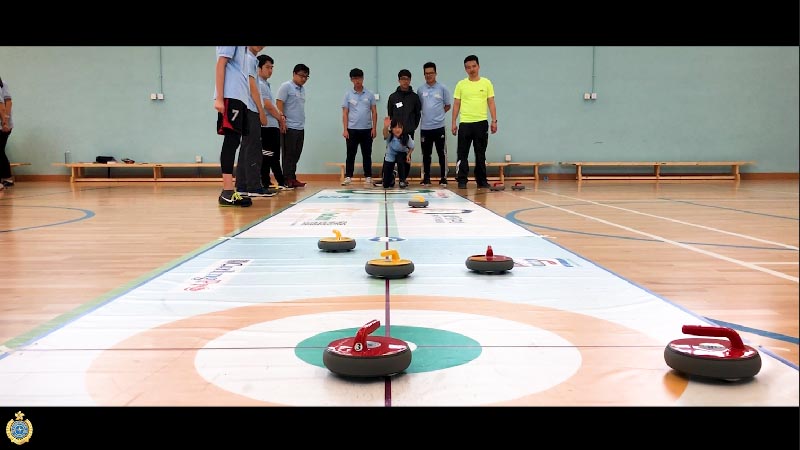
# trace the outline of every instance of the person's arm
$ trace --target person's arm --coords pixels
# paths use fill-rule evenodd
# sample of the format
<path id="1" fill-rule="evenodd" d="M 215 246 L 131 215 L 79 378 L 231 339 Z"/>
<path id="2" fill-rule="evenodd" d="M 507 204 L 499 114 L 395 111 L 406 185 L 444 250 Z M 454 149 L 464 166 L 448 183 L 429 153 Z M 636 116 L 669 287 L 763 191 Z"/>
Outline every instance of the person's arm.
<path id="1" fill-rule="evenodd" d="M 391 121 L 391 120 L 387 115 L 384 120 L 384 124 L 383 129 L 382 131 L 384 140 L 386 140 L 389 136 L 389 128 Z"/>
<path id="2" fill-rule="evenodd" d="M 451 110 L 453 100 L 450 91 L 445 87 L 443 87 L 443 94 L 444 112 L 446 113 Z"/>
<path id="3" fill-rule="evenodd" d="M 250 95 L 254 102 L 257 108 L 257 111 L 259 115 L 259 119 L 262 126 L 267 125 L 267 120 L 265 111 L 263 106 L 262 101 L 256 80 L 254 76 L 249 76 Z"/>
<path id="4" fill-rule="evenodd" d="M 342 109 L 343 115 L 342 113 L 343 129 L 343 134 L 342 134 L 345 139 L 349 139 L 348 125 L 348 121 L 349 109 L 350 108 L 344 107 Z"/>
<path id="5" fill-rule="evenodd" d="M 4 102 L 0 102 L 0 124 L 2 127 L 2 131 L 6 132 L 9 131 L 9 116 Z"/>
<path id="6" fill-rule="evenodd" d="M 377 135 L 376 126 L 377 128 L 377 105 L 373 104 L 371 108 L 372 120 L 371 138 L 374 139 Z"/>
<path id="7" fill-rule="evenodd" d="M 489 97 L 487 100 L 488 105 L 492 119 L 491 124 L 491 133 L 496 133 L 498 125 L 496 109 L 495 101 L 495 97 Z"/>
<path id="8" fill-rule="evenodd" d="M 283 123 L 281 126 L 281 132 L 285 133 L 287 129 L 286 121 L 286 117 L 284 111 L 284 101 L 280 99 L 276 99 L 276 106 L 279 111 L 280 111 L 281 115 L 284 119 Z"/>
<path id="9" fill-rule="evenodd" d="M 284 125 L 285 123 L 285 116 L 281 112 L 272 102 L 269 98 L 264 98 L 263 106 L 265 111 L 272 116 L 276 118 L 279 122 L 279 126 Z"/>
<path id="10" fill-rule="evenodd" d="M 217 96 L 214 102 L 214 108 L 220 113 L 224 113 L 224 85 L 226 68 L 229 58 L 221 56 L 218 59 L 215 70 L 215 80 Z"/>
<path id="11" fill-rule="evenodd" d="M 415 146 L 413 139 L 409 137 L 407 145 L 407 149 L 408 149 L 407 153 L 406 162 L 410 163 L 413 161 L 412 160 L 411 156 L 414 150 Z"/>
<path id="12" fill-rule="evenodd" d="M 415 125 L 414 126 L 414 130 L 418 129 L 421 119 L 421 113 L 422 109 L 421 100 L 418 94 L 416 94 L 417 98 L 416 104 L 414 106 L 414 117 L 413 115 Z"/>
<path id="13" fill-rule="evenodd" d="M 452 123 L 451 127 L 453 136 L 457 134 L 457 120 L 460 108 L 461 100 L 457 98 L 453 100 L 452 117 Z"/>

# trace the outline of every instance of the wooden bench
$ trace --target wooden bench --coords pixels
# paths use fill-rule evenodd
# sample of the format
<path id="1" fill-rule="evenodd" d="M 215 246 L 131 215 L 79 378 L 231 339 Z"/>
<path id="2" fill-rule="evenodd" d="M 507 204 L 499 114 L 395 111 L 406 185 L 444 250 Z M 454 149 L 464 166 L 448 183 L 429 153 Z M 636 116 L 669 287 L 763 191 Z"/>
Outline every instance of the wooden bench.
<path id="1" fill-rule="evenodd" d="M 740 180 L 740 166 L 754 163 L 754 161 L 597 161 L 587 162 L 561 162 L 562 165 L 572 165 L 576 167 L 576 177 L 578 181 L 594 179 L 613 180 L 643 180 L 698 179 L 702 180 L 721 179 Z M 694 174 L 662 173 L 661 167 L 675 167 L 676 166 L 687 167 L 710 166 L 724 167 L 729 166 L 730 172 L 706 174 Z M 583 167 L 647 167 L 652 168 L 652 173 L 644 174 L 609 174 L 587 173 L 583 171 Z"/>
<path id="2" fill-rule="evenodd" d="M 192 162 L 182 163 L 135 163 L 131 164 L 119 163 L 106 164 L 93 162 L 78 162 L 74 163 L 53 163 L 54 166 L 59 166 L 71 168 L 70 182 L 80 182 L 127 181 L 221 181 L 222 177 L 201 177 L 198 169 L 198 175 L 194 177 L 173 177 L 165 176 L 164 171 L 165 168 L 220 168 L 220 163 L 196 163 Z M 152 175 L 147 177 L 111 177 L 111 169 L 143 169 L 146 168 L 152 171 Z M 107 177 L 87 177 L 85 170 L 88 168 L 103 168 L 107 169 Z"/>
<path id="3" fill-rule="evenodd" d="M 539 167 L 556 164 L 553 162 L 486 162 L 487 169 L 491 167 L 498 169 L 498 176 L 488 178 L 500 180 L 499 182 L 504 183 L 505 179 L 514 180 L 539 180 Z M 511 177 L 506 177 L 505 170 L 514 167 L 531 167 L 533 172 L 529 175 L 518 175 Z M 343 182 L 345 178 L 346 162 L 326 162 L 326 166 L 334 166 L 340 168 L 340 182 Z M 383 159 L 372 162 L 373 174 L 379 175 L 383 165 Z M 439 169 L 438 161 L 434 160 L 431 165 L 431 169 L 433 173 L 438 173 Z M 422 169 L 422 162 L 418 161 L 411 162 L 412 172 L 414 168 Z M 457 162 L 448 162 L 448 167 L 453 168 L 457 166 Z M 361 167 L 361 163 L 357 161 L 354 168 L 358 169 Z M 475 162 L 469 162 L 469 167 L 474 170 Z M 409 179 L 413 177 L 409 174 Z"/>

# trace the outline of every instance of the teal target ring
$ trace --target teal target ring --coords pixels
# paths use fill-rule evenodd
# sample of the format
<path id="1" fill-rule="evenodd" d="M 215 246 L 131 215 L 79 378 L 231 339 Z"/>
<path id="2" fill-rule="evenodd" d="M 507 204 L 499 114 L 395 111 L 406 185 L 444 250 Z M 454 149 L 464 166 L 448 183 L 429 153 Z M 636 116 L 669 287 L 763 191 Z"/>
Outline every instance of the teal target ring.
<path id="1" fill-rule="evenodd" d="M 403 340 L 416 346 L 412 352 L 412 362 L 404 373 L 420 373 L 441 370 L 466 364 L 476 359 L 481 353 L 481 346 L 479 342 L 465 335 L 450 331 L 432 328 L 391 325 L 392 337 Z M 344 329 L 334 330 L 318 334 L 301 341 L 295 348 L 295 355 L 306 363 L 324 368 L 323 359 L 323 352 L 329 343 L 337 339 L 355 336 L 359 328 L 355 327 Z M 381 336 L 385 335 L 385 327 L 381 326 L 371 335 Z"/>

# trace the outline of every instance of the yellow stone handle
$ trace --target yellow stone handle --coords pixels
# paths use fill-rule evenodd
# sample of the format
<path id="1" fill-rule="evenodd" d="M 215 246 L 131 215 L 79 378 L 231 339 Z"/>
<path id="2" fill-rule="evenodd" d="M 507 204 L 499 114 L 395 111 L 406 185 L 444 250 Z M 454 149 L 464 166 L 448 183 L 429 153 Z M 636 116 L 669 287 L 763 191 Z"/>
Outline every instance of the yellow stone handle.
<path id="1" fill-rule="evenodd" d="M 336 240 L 341 240 L 341 232 L 339 230 L 333 229 L 335 230 L 332 230 L 335 236 L 336 236 Z"/>
<path id="2" fill-rule="evenodd" d="M 419 195 L 415 195 L 412 199 L 419 202 L 424 202 L 425 200 L 425 198 L 423 196 Z"/>
<path id="3" fill-rule="evenodd" d="M 381 252 L 381 256 L 383 257 L 387 257 L 387 259 L 390 255 L 392 261 L 396 261 L 400 259 L 398 251 L 395 249 L 389 249 Z"/>

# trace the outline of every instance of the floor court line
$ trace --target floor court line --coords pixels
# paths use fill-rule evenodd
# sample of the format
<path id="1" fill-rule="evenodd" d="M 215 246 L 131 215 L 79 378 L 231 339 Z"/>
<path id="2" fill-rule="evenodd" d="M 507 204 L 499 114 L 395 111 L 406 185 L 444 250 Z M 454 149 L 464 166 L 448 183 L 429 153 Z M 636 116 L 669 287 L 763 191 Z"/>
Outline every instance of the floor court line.
<path id="1" fill-rule="evenodd" d="M 304 314 L 328 317 L 319 307 L 340 310 L 343 317 L 351 317 L 355 305 L 352 300 L 324 297 L 343 280 L 349 295 L 368 295 L 369 304 L 385 310 L 387 293 L 392 295 L 392 321 L 396 312 L 419 319 L 440 317 L 432 326 L 455 326 L 467 333 L 482 332 L 487 338 L 479 341 L 490 361 L 428 375 L 403 376 L 381 385 L 373 400 L 400 405 L 463 402 L 467 404 L 546 404 L 561 405 L 637 403 L 652 404 L 687 404 L 729 402 L 731 395 L 715 394 L 713 386 L 696 385 L 692 390 L 708 391 L 711 397 L 696 394 L 681 397 L 680 391 L 665 390 L 665 385 L 690 389 L 693 383 L 677 385 L 660 356 L 665 336 L 674 335 L 675 320 L 685 320 L 692 313 L 652 295 L 614 274 L 597 273 L 597 266 L 564 248 L 534 237 L 535 234 L 517 225 L 520 230 L 514 237 L 491 236 L 496 241 L 524 256 L 563 257 L 579 259 L 580 267 L 544 269 L 518 267 L 507 277 L 486 277 L 465 273 L 462 256 L 457 255 L 469 238 L 453 239 L 457 233 L 447 232 L 448 238 L 432 240 L 412 227 L 423 227 L 422 231 L 458 229 L 458 225 L 432 229 L 430 217 L 412 213 L 400 206 L 406 199 L 394 202 L 392 227 L 399 227 L 407 241 L 395 243 L 408 251 L 421 269 L 441 260 L 449 261 L 432 273 L 423 269 L 409 280 L 378 283 L 365 279 L 362 267 L 364 254 L 343 255 L 311 263 L 330 274 L 295 271 L 316 254 L 307 250 L 317 238 L 294 239 L 288 255 L 276 255 L 269 246 L 287 239 L 263 220 L 256 225 L 274 234 L 256 241 L 245 239 L 226 239 L 205 253 L 127 295 L 107 309 L 41 344 L 38 348 L 82 342 L 63 338 L 101 337 L 86 333 L 115 330 L 115 325 L 153 317 L 153 328 L 126 331 L 128 338 L 106 348 L 101 357 L 80 356 L 80 352 L 65 352 L 72 373 L 81 369 L 72 356 L 88 359 L 95 370 L 88 371 L 96 404 L 118 404 L 125 401 L 212 404 L 282 402 L 269 391 L 261 390 L 261 397 L 233 397 L 212 382 L 227 365 L 203 366 L 209 377 L 199 377 L 195 354 L 204 353 L 203 360 L 214 364 L 216 349 L 204 345 L 176 346 L 176 336 L 193 343 L 202 334 L 209 342 L 250 325 L 274 324 L 271 351 L 287 350 L 285 331 L 303 334 L 315 329 L 311 325 L 278 327 L 279 318 L 300 325 Z M 584 349 L 582 370 L 571 379 L 561 366 L 565 382 L 548 390 L 529 387 L 531 375 L 544 371 L 547 367 L 522 373 L 515 367 L 514 353 L 494 352 L 503 350 L 546 349 L 566 351 L 577 348 Z M 233 257 L 258 258 L 224 290 L 212 291 L 206 298 L 171 290 L 211 261 Z M 289 399 L 317 404 L 329 401 L 336 405 L 359 400 L 347 394 L 371 392 L 371 386 L 341 383 L 321 369 L 293 363 L 273 370 L 303 369 L 307 375 L 303 387 L 332 397 Z M 505 326 L 526 322 L 525 331 L 553 330 L 575 345 L 511 345 L 520 338 L 509 339 Z M 775 366 L 775 361 L 767 361 L 761 383 L 750 383 L 733 392 L 733 398 L 743 398 L 769 386 L 770 377 L 797 379 L 797 374 Z M 127 391 L 115 397 L 109 389 L 110 376 L 130 376 L 142 391 Z M 58 365 L 49 365 L 50 373 L 39 373 L 3 399 L 64 374 L 58 372 Z M 502 218 L 496 214 L 481 216 L 476 211 L 462 215 L 467 224 L 472 219 L 494 230 Z M 143 365 L 123 374 L 124 364 L 136 363 L 140 358 L 154 363 L 147 381 L 142 378 Z M 460 289 L 441 293 L 433 289 L 442 277 L 455 279 Z M 29 364 L 39 356 L 58 356 L 60 352 L 29 351 L 14 363 Z M 462 384 L 440 382 L 448 377 L 484 390 L 481 398 L 471 400 L 472 389 L 461 390 Z M 262 286 L 270 287 L 275 280 L 295 286 L 277 287 L 272 301 L 260 294 Z M 476 316 L 493 314 L 501 327 L 480 328 Z M 781 390 L 773 387 L 754 401 L 785 403 L 776 393 Z M 510 375 L 525 375 L 521 391 L 512 391 L 513 384 L 504 385 L 502 375 L 517 383 Z M 8 365 L 0 362 L 0 381 L 20 373 L 19 369 L 7 375 Z M 320 284 L 305 286 L 318 296 L 294 293 L 301 284 Z M 572 280 L 579 289 L 571 294 L 565 292 L 565 280 Z M 180 397 L 188 384 L 198 391 L 189 397 Z M 275 260 L 286 261 L 278 274 L 273 273 Z M 228 385 L 245 389 L 248 373 L 244 371 L 241 386 L 232 382 Z M 486 378 L 470 375 L 466 369 L 482 370 Z M 383 287 L 382 296 L 369 289 L 369 284 Z M 539 305 L 531 300 L 531 286 L 535 286 Z M 230 308 L 221 300 L 250 305 Z M 175 389 L 161 398 L 165 383 Z M 174 348 L 194 350 L 176 356 Z M 90 403 L 77 393 L 74 401 Z M 655 320 L 652 311 L 667 312 Z M 443 397 L 450 390 L 461 397 Z M 438 400 L 428 400 L 426 396 L 436 393 Z M 465 293 L 482 298 L 459 298 Z M 454 321 L 450 315 L 460 313 L 462 318 Z M 282 377 L 267 380 L 280 385 Z M 154 317 L 169 311 L 173 316 Z M 441 295 L 424 297 L 426 291 Z M 135 356 L 117 349 L 131 349 Z M 582 279 L 591 281 L 581 289 Z M 595 389 L 602 383 L 610 389 Z M 243 372 L 247 367 L 230 366 Z M 552 353 L 554 363 L 562 360 Z M 351 278 L 337 277 L 349 272 Z M 625 391 L 622 395 L 611 386 Z M 347 319 L 343 323 L 358 325 Z M 335 282 L 325 286 L 326 279 Z"/>
<path id="2" fill-rule="evenodd" d="M 661 216 L 651 214 L 594 201 L 582 199 L 550 192 L 545 192 L 550 195 L 567 198 L 573 200 L 600 206 L 619 210 L 635 214 L 658 219 L 689 226 L 703 229 L 714 232 L 738 237 L 749 240 L 782 247 L 793 250 L 800 250 L 798 247 L 790 245 L 762 239 L 755 237 L 727 231 L 712 227 L 701 225 Z"/>
<path id="3" fill-rule="evenodd" d="M 785 279 L 796 283 L 800 282 L 799 278 L 765 268 L 752 264 L 702 249 L 639 230 L 592 216 L 580 213 L 541 201 L 528 198 L 522 198 L 525 200 L 588 219 L 638 234 L 694 252 L 703 254 L 718 259 L 722 260 L 771 275 L 776 277 Z M 761 242 L 770 243 L 787 248 L 797 249 L 797 247 L 786 246 L 785 244 L 774 243 L 769 241 L 760 240 Z M 563 196 L 575 200 L 579 200 L 567 196 Z M 599 206 L 607 206 L 602 204 L 596 204 Z M 554 194 L 552 195 L 562 196 L 560 194 Z M 625 208 L 616 208 L 618 209 L 625 210 Z"/>

